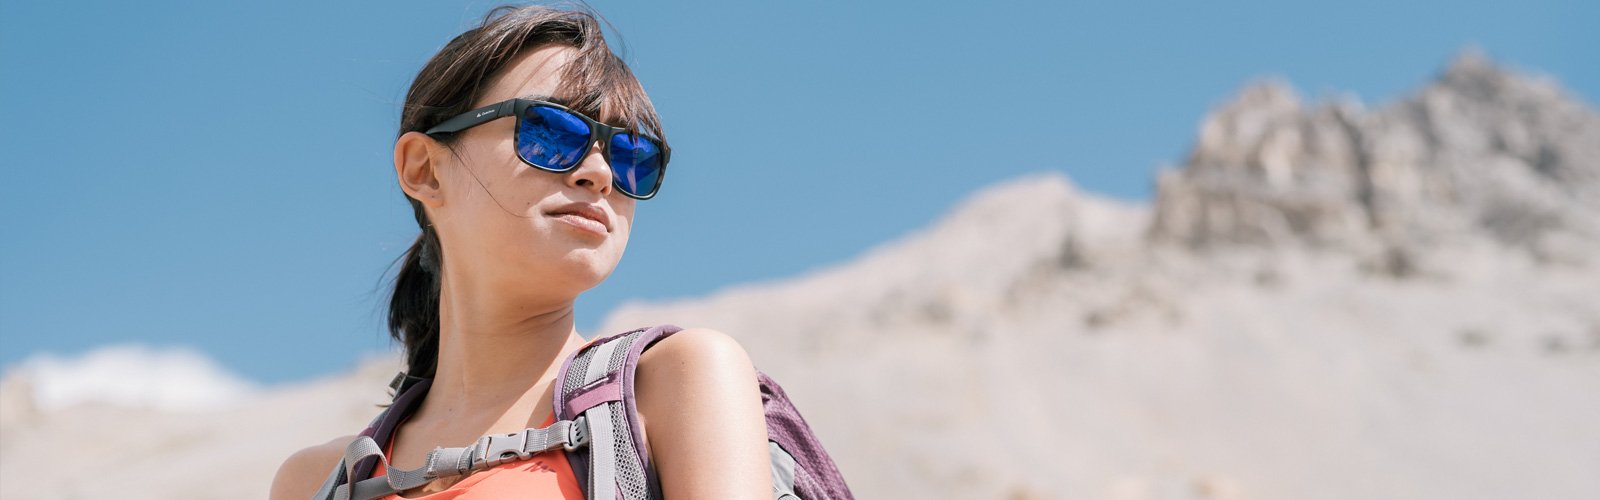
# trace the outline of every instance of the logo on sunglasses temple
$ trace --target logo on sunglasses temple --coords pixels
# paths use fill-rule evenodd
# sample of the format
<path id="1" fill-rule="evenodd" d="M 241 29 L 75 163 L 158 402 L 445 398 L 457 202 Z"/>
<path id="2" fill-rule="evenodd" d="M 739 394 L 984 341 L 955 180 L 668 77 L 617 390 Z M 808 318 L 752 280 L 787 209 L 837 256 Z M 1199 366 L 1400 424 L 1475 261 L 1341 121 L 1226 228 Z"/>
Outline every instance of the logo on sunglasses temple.
<path id="1" fill-rule="evenodd" d="M 482 117 L 495 112 L 495 110 L 488 110 L 479 113 L 473 118 L 477 118 Z"/>

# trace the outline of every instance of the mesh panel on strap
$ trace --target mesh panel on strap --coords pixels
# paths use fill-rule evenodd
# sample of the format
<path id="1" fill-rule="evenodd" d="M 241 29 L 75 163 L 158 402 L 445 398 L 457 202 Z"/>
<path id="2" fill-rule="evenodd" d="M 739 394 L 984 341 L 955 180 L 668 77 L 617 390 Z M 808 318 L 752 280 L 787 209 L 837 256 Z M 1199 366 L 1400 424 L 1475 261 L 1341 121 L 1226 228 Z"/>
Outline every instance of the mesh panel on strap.
<path id="1" fill-rule="evenodd" d="M 618 485 L 625 499 L 645 499 L 649 498 L 643 467 L 635 450 L 632 440 L 631 432 L 621 431 L 615 433 L 614 446 L 614 456 L 617 462 L 616 467 L 616 473 Z M 605 405 L 615 407 L 616 411 L 611 412 L 614 429 L 628 429 L 627 418 L 621 407 L 621 403 L 613 402 Z"/>
<path id="2" fill-rule="evenodd" d="M 562 386 L 564 394 L 560 395 L 564 400 L 567 395 L 584 385 L 586 372 L 588 366 L 590 361 L 594 355 L 595 349 L 586 349 L 573 359 L 564 378 Z"/>

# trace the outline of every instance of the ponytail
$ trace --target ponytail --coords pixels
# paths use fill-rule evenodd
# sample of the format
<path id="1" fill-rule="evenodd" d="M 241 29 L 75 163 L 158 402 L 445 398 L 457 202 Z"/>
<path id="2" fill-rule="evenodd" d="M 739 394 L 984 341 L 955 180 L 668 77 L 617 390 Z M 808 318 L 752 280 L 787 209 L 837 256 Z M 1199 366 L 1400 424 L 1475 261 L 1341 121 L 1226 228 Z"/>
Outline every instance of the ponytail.
<path id="1" fill-rule="evenodd" d="M 437 234 L 417 201 L 410 199 L 422 232 L 404 256 L 404 261 L 395 279 L 389 314 L 389 329 L 391 338 L 401 343 L 406 350 L 407 374 L 416 377 L 433 378 L 437 364 L 440 329 L 440 299 L 441 253 Z"/>

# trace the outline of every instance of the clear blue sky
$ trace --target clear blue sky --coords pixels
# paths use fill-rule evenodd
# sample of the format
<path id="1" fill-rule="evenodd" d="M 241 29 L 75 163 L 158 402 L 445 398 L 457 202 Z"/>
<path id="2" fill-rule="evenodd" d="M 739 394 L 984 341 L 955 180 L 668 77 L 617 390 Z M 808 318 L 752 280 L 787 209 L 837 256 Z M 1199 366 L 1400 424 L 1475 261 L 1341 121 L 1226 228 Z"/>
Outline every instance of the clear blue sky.
<path id="1" fill-rule="evenodd" d="M 1093 2 L 619 2 L 592 2 L 623 36 L 627 58 L 658 106 L 674 146 L 673 168 L 660 197 L 641 204 L 629 250 L 612 278 L 579 299 L 579 328 L 589 335 L 605 312 L 625 300 L 696 296 L 733 283 L 780 279 L 840 261 L 932 222 L 962 196 L 1001 179 L 1041 170 L 1064 171 L 1087 189 L 1126 199 L 1148 199 L 1153 170 L 1180 160 L 1202 115 L 1255 76 L 1282 75 L 1309 97 L 1348 91 L 1370 101 L 1388 102 L 1425 83 L 1461 47 L 1474 44 L 1502 63 L 1555 76 L 1591 104 L 1600 93 L 1600 10 L 1593 1 L 1560 2 Z M 393 178 L 390 155 L 403 93 L 422 62 L 496 3 L 439 1 L 75 2 L 0 0 L 0 163 L 6 182 L 0 184 L 0 365 L 43 351 L 71 354 L 114 342 L 194 346 L 247 377 L 270 383 L 346 370 L 357 353 L 384 349 L 385 271 L 418 231 Z"/>

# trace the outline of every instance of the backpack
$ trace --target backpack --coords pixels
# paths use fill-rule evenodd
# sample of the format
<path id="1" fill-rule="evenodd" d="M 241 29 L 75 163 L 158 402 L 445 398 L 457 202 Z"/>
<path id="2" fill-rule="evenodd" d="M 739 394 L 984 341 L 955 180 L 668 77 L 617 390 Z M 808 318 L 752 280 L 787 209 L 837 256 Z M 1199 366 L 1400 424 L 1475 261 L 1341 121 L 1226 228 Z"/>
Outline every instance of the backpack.
<path id="1" fill-rule="evenodd" d="M 418 407 L 432 380 L 399 373 L 390 385 L 395 391 L 394 401 L 347 447 L 345 455 L 314 496 L 314 500 L 369 500 L 422 485 L 441 477 L 468 474 L 510 461 L 527 459 L 540 452 L 562 448 L 588 499 L 662 499 L 659 480 L 645 449 L 634 396 L 634 377 L 640 355 L 656 342 L 683 329 L 669 324 L 639 329 L 596 340 L 565 359 L 553 387 L 556 422 L 546 428 L 529 428 L 515 433 L 484 436 L 468 447 L 436 448 L 427 456 L 427 464 L 415 470 L 393 470 L 384 460 L 382 443 L 390 441 L 399 422 Z M 854 500 L 841 474 L 781 387 L 764 373 L 756 371 L 766 420 L 775 500 Z M 379 461 L 384 461 L 387 476 L 371 477 Z"/>

